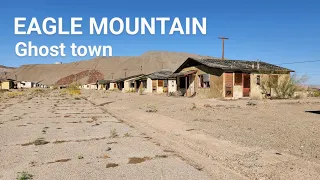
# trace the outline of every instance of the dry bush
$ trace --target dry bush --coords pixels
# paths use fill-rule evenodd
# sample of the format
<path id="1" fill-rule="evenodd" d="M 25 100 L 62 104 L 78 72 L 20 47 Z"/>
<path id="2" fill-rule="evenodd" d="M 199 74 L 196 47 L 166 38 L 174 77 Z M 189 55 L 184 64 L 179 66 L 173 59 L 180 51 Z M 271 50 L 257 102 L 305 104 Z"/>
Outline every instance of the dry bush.
<path id="1" fill-rule="evenodd" d="M 9 92 L 5 93 L 6 97 L 10 98 L 14 98 L 23 96 L 26 94 L 23 92 Z"/>
<path id="2" fill-rule="evenodd" d="M 262 78 L 260 86 L 263 93 L 264 94 L 269 94 L 273 97 L 276 98 L 280 99 L 293 98 L 295 93 L 298 89 L 298 85 L 302 84 L 303 83 L 307 80 L 307 77 L 305 76 L 299 77 L 294 74 L 295 75 L 287 76 L 283 76 L 280 80 L 276 81 L 271 78 L 269 76 L 266 78 Z M 274 92 L 274 94 L 272 94 L 270 93 Z"/>
<path id="3" fill-rule="evenodd" d="M 76 96 L 81 94 L 81 92 L 78 84 L 72 84 L 68 86 L 63 92 L 68 94 L 72 96 Z"/>

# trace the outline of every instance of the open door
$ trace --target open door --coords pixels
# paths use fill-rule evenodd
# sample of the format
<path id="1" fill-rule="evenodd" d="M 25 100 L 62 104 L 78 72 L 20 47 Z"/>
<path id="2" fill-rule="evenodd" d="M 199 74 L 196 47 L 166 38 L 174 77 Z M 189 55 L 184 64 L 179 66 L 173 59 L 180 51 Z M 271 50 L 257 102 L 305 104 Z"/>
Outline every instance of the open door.
<path id="1" fill-rule="evenodd" d="M 225 97 L 233 97 L 233 73 L 225 73 Z"/>
<path id="2" fill-rule="evenodd" d="M 250 74 L 248 74 L 244 73 L 243 76 L 243 97 L 250 97 Z"/>

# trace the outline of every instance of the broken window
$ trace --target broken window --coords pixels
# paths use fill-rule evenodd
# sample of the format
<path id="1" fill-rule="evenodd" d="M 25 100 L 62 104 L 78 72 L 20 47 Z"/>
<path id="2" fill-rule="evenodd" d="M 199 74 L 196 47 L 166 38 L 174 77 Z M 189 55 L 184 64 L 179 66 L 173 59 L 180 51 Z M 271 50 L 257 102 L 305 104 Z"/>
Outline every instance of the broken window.
<path id="1" fill-rule="evenodd" d="M 164 87 L 168 87 L 168 80 L 164 80 Z"/>
<path id="2" fill-rule="evenodd" d="M 235 73 L 235 81 L 234 85 L 242 85 L 242 73 Z"/>
<path id="3" fill-rule="evenodd" d="M 199 75 L 199 86 L 197 87 L 202 88 L 209 88 L 210 86 L 210 75 L 208 74 L 202 74 L 204 75 Z"/>
<path id="4" fill-rule="evenodd" d="M 257 75 L 257 85 L 260 85 L 261 83 L 261 79 L 260 75 Z"/>
<path id="5" fill-rule="evenodd" d="M 130 81 L 130 88 L 134 88 L 134 83 L 135 85 L 134 81 Z"/>

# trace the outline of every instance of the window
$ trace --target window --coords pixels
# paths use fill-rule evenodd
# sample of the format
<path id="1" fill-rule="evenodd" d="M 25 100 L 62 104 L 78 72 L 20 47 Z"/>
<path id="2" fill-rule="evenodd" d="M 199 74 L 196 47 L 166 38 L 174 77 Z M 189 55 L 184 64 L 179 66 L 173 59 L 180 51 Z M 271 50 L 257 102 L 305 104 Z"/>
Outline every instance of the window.
<path id="1" fill-rule="evenodd" d="M 143 85 L 143 89 L 144 87 L 146 90 L 147 86 L 147 81 L 145 80 L 142 81 Z"/>
<path id="2" fill-rule="evenodd" d="M 164 80 L 158 80 L 158 87 L 164 87 Z"/>
<path id="3" fill-rule="evenodd" d="M 260 85 L 261 83 L 261 79 L 260 75 L 257 75 L 257 85 Z"/>
<path id="4" fill-rule="evenodd" d="M 199 75 L 199 79 L 198 77 L 199 81 L 199 86 L 197 87 L 202 88 L 210 88 L 210 75 L 208 74 L 202 74 L 204 75 Z"/>
<path id="5" fill-rule="evenodd" d="M 134 88 L 135 83 L 133 82 L 135 81 L 130 81 L 130 88 Z"/>
<path id="6" fill-rule="evenodd" d="M 234 85 L 242 85 L 242 73 L 235 73 L 235 81 Z"/>
<path id="7" fill-rule="evenodd" d="M 164 87 L 168 87 L 168 80 L 164 80 Z"/>

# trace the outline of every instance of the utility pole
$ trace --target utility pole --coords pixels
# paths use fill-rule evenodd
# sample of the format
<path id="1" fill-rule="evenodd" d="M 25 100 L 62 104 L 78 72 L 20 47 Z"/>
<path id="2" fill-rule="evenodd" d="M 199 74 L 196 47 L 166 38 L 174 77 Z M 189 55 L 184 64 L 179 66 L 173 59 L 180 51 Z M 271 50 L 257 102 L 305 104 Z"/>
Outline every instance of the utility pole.
<path id="1" fill-rule="evenodd" d="M 125 79 L 126 77 L 127 69 L 123 69 L 125 70 Z"/>
<path id="2" fill-rule="evenodd" d="M 228 40 L 230 38 L 224 37 L 217 37 L 222 40 L 222 60 L 224 60 L 224 40 Z"/>
<path id="3" fill-rule="evenodd" d="M 113 77 L 114 73 L 111 73 L 112 77 L 112 81 L 113 79 Z"/>

